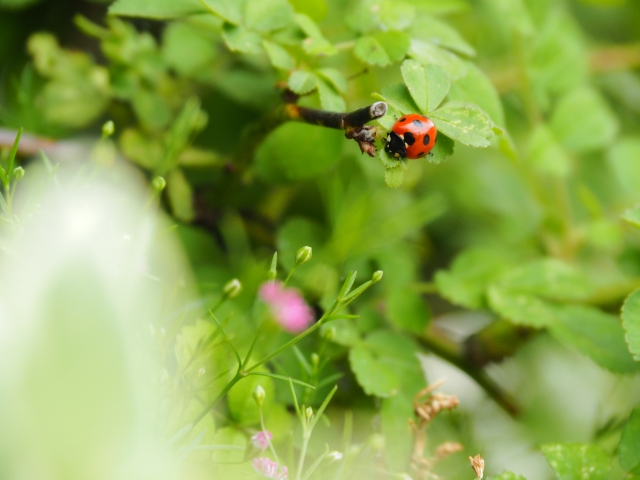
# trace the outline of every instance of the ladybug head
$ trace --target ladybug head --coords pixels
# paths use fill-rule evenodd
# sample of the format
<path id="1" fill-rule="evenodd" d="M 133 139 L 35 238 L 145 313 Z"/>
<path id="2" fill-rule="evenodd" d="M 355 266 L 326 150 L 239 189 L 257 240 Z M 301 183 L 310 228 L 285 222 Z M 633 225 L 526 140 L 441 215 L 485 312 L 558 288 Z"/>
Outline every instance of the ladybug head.
<path id="1" fill-rule="evenodd" d="M 406 158 L 406 146 L 403 138 L 399 135 L 393 131 L 389 131 L 386 141 L 385 146 L 385 151 L 391 156 L 395 158 Z"/>

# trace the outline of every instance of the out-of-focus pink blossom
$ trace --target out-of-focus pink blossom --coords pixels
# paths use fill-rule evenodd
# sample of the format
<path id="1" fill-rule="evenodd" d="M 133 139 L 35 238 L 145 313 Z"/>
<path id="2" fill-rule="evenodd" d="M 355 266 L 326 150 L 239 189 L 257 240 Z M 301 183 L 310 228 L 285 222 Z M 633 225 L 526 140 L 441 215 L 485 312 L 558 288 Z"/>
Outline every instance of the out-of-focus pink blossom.
<path id="1" fill-rule="evenodd" d="M 268 448 L 270 440 L 272 439 L 272 434 L 268 431 L 260 431 L 251 437 L 251 441 L 254 447 L 262 451 L 266 450 Z"/>
<path id="2" fill-rule="evenodd" d="M 313 312 L 296 289 L 284 287 L 281 283 L 269 281 L 265 283 L 260 287 L 259 294 L 262 300 L 269 305 L 272 314 L 277 322 L 286 330 L 293 333 L 297 333 L 306 329 L 313 321 Z"/>
<path id="3" fill-rule="evenodd" d="M 281 480 L 288 480 L 288 470 L 286 466 L 279 467 L 278 463 L 269 459 L 265 457 L 260 457 L 258 458 L 254 458 L 252 462 L 253 468 L 259 473 L 263 475 L 267 478 Z"/>

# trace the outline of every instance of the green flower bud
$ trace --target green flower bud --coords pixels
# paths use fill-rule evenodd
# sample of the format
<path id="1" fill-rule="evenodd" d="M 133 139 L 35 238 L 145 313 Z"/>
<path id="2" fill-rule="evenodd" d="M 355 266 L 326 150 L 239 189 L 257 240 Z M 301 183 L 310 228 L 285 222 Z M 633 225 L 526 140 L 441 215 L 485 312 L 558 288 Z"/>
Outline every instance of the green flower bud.
<path id="1" fill-rule="evenodd" d="M 103 125 L 102 130 L 102 134 L 103 138 L 107 138 L 113 135 L 115 131 L 115 126 L 113 121 L 109 120 Z"/>
<path id="2" fill-rule="evenodd" d="M 151 183 L 153 189 L 157 192 L 163 191 L 166 186 L 166 180 L 161 176 L 157 176 L 155 177 L 154 177 Z"/>
<path id="3" fill-rule="evenodd" d="M 306 246 L 301 248 L 297 251 L 295 258 L 295 266 L 297 267 L 309 261 L 312 257 L 312 249 L 310 246 Z"/>
<path id="4" fill-rule="evenodd" d="M 25 174 L 25 171 L 20 165 L 13 170 L 13 179 L 17 181 L 23 178 Z"/>
<path id="5" fill-rule="evenodd" d="M 223 288 L 223 294 L 228 298 L 234 298 L 238 296 L 241 291 L 242 287 L 241 282 L 237 279 L 233 279 L 227 283 Z"/>
<path id="6" fill-rule="evenodd" d="M 331 341 L 335 338 L 336 334 L 336 328 L 333 326 L 329 326 L 324 332 L 324 338 L 329 341 Z"/>
<path id="7" fill-rule="evenodd" d="M 259 385 L 254 389 L 253 393 L 253 397 L 257 404 L 260 406 L 262 405 L 266 395 L 264 388 L 260 385 Z"/>
<path id="8" fill-rule="evenodd" d="M 383 277 L 383 271 L 381 270 L 377 270 L 379 271 L 374 272 L 371 279 L 372 283 L 376 283 L 380 281 Z"/>
<path id="9" fill-rule="evenodd" d="M 313 415 L 313 409 L 311 407 L 307 407 L 305 410 L 305 415 L 309 420 Z"/>
<path id="10" fill-rule="evenodd" d="M 314 352 L 314 353 L 311 354 L 311 361 L 314 366 L 317 366 L 319 363 L 320 358 L 318 354 Z"/>

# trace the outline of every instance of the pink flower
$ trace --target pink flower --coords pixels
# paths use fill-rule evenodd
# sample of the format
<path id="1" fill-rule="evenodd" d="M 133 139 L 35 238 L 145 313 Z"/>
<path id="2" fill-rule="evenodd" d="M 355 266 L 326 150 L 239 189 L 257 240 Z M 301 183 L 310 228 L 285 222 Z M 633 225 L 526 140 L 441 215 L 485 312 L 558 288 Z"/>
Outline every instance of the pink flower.
<path id="1" fill-rule="evenodd" d="M 281 480 L 288 480 L 288 470 L 286 466 L 282 466 L 279 473 L 278 470 L 278 463 L 269 459 L 265 457 L 261 457 L 257 458 L 254 458 L 252 462 L 253 468 L 259 473 L 263 475 L 267 478 Z"/>
<path id="2" fill-rule="evenodd" d="M 260 287 L 259 294 L 262 300 L 269 305 L 271 313 L 282 328 L 290 332 L 295 333 L 305 330 L 313 321 L 313 312 L 296 289 L 284 287 L 281 283 L 269 281 L 265 283 Z"/>
<path id="3" fill-rule="evenodd" d="M 254 447 L 262 451 L 266 450 L 268 448 L 270 440 L 273 438 L 271 433 L 268 431 L 260 431 L 251 437 L 251 441 Z"/>

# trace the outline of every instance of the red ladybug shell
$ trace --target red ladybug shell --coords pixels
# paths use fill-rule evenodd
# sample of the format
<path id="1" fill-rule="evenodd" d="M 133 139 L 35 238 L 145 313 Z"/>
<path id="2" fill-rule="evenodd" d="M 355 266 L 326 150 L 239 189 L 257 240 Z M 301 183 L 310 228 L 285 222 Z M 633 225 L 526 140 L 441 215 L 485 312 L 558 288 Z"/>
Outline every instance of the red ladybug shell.
<path id="1" fill-rule="evenodd" d="M 386 142 L 385 149 L 392 157 L 399 158 L 418 159 L 427 155 L 435 145 L 437 131 L 433 122 L 425 116 L 418 114 L 410 114 L 402 117 L 393 125 Z"/>

